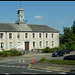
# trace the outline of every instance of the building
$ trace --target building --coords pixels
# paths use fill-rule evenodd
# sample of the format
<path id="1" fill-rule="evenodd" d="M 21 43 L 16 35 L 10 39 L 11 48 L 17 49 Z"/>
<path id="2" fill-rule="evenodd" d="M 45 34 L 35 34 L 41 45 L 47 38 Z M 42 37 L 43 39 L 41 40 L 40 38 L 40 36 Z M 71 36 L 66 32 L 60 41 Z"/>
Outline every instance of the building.
<path id="1" fill-rule="evenodd" d="M 20 50 L 29 50 L 41 48 L 50 47 L 50 48 L 54 47 L 58 47 L 59 45 L 59 31 L 56 30 L 52 28 L 47 26 L 48 25 L 41 25 L 31 24 L 27 24 L 27 21 L 24 21 L 24 11 L 21 7 L 17 12 L 18 16 L 18 21 L 15 22 L 17 23 L 0 23 L 0 51 L 2 51 L 2 49 L 7 50 L 11 49 L 12 48 L 16 48 Z"/>

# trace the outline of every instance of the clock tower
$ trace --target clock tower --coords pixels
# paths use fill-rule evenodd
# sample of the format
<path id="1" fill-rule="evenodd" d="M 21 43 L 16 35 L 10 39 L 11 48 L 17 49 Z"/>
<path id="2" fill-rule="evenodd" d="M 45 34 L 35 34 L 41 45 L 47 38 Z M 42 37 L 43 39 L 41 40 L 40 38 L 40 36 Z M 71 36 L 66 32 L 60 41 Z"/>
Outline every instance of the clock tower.
<path id="1" fill-rule="evenodd" d="M 25 23 L 24 20 L 24 9 L 20 8 L 20 10 L 19 8 L 17 12 L 18 16 L 18 24 L 24 24 Z"/>

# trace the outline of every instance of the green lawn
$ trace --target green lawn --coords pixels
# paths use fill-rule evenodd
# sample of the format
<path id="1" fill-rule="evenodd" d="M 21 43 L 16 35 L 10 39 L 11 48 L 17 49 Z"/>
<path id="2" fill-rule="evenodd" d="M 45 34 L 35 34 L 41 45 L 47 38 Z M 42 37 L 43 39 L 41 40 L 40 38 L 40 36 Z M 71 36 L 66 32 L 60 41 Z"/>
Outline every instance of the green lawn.
<path id="1" fill-rule="evenodd" d="M 46 63 L 55 64 L 68 65 L 75 65 L 75 61 L 71 60 L 67 61 L 69 60 L 57 60 L 55 59 L 49 60 L 45 58 L 43 58 L 38 61 L 36 62 L 39 63 Z"/>

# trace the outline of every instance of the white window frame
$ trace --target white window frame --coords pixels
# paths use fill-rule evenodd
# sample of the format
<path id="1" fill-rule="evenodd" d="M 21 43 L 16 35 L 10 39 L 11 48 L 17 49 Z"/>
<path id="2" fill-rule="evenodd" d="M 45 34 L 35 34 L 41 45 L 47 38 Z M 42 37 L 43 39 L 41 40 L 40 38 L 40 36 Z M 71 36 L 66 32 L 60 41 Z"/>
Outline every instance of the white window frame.
<path id="1" fill-rule="evenodd" d="M 19 42 L 17 42 L 17 48 L 21 48 L 21 43 Z"/>
<path id="2" fill-rule="evenodd" d="M 0 38 L 3 39 L 3 33 L 0 33 Z"/>
<path id="3" fill-rule="evenodd" d="M 48 38 L 48 33 L 46 33 L 46 38 Z"/>
<path id="4" fill-rule="evenodd" d="M 1 49 L 4 49 L 4 42 L 1 42 L 0 45 Z"/>
<path id="5" fill-rule="evenodd" d="M 28 33 L 25 33 L 25 38 L 28 38 Z"/>
<path id="6" fill-rule="evenodd" d="M 39 41 L 39 47 L 42 48 L 42 41 Z"/>
<path id="7" fill-rule="evenodd" d="M 35 33 L 33 33 L 33 38 L 35 38 Z"/>
<path id="8" fill-rule="evenodd" d="M 39 34 L 39 38 L 41 38 L 42 37 L 40 32 Z"/>
<path id="9" fill-rule="evenodd" d="M 20 33 L 17 33 L 17 38 L 20 39 Z"/>
<path id="10" fill-rule="evenodd" d="M 9 49 L 12 49 L 13 47 L 13 43 L 11 42 L 9 42 Z"/>
<path id="11" fill-rule="evenodd" d="M 54 34 L 52 32 L 52 38 L 54 38 Z"/>
<path id="12" fill-rule="evenodd" d="M 33 41 L 33 48 L 35 48 L 35 41 Z"/>
<path id="13" fill-rule="evenodd" d="M 9 39 L 12 39 L 12 33 L 9 33 Z M 11 35 L 10 36 L 10 34 L 11 34 Z"/>
<path id="14" fill-rule="evenodd" d="M 52 47 L 54 47 L 54 41 L 52 41 Z"/>
<path id="15" fill-rule="evenodd" d="M 48 47 L 49 43 L 50 42 L 46 41 L 46 47 Z"/>

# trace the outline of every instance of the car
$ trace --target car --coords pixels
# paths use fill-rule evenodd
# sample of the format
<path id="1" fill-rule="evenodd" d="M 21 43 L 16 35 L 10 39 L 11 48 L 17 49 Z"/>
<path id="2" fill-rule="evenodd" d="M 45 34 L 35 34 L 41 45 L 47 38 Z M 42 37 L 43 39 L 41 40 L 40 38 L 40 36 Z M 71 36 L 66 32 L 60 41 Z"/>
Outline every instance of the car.
<path id="1" fill-rule="evenodd" d="M 72 51 L 65 49 L 60 50 L 65 53 L 64 54 L 70 53 Z"/>
<path id="2" fill-rule="evenodd" d="M 55 51 L 52 55 L 52 57 L 54 57 L 63 56 L 64 54 L 64 52 L 60 50 Z"/>
<path id="3" fill-rule="evenodd" d="M 75 60 L 75 55 L 69 55 L 67 56 L 66 56 L 62 59 L 65 60 Z"/>

